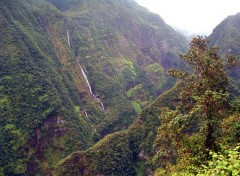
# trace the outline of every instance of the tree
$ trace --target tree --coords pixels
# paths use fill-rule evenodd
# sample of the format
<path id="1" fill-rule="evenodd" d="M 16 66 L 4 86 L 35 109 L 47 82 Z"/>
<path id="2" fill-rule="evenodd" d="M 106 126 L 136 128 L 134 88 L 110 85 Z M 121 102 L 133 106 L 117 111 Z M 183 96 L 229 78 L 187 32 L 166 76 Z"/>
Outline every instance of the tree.
<path id="1" fill-rule="evenodd" d="M 229 79 L 227 74 L 227 70 L 235 66 L 237 62 L 236 58 L 232 56 L 228 56 L 224 59 L 220 57 L 217 53 L 218 49 L 217 47 L 208 47 L 206 38 L 199 36 L 192 40 L 189 51 L 180 57 L 190 66 L 191 70 L 190 72 L 175 70 L 177 69 L 170 69 L 168 72 L 170 75 L 178 78 L 182 80 L 184 86 L 180 94 L 181 103 L 180 108 L 183 113 L 189 113 L 190 117 L 198 117 L 200 133 L 203 133 L 205 137 L 205 149 L 216 151 L 217 149 L 216 142 L 216 138 L 220 128 L 220 123 L 223 118 L 226 117 L 229 109 L 229 97 L 227 87 L 229 83 Z"/>

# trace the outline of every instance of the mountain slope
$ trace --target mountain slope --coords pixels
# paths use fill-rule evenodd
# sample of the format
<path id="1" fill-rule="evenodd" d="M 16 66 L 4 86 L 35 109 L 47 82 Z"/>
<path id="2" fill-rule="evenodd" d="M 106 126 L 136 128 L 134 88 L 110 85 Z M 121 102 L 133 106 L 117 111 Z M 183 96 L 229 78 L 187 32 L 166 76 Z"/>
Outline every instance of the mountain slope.
<path id="1" fill-rule="evenodd" d="M 43 19 L 47 22 L 49 13 L 53 16 L 62 16 L 42 0 L 41 4 L 41 11 L 37 5 L 33 8 L 25 1 L 2 1 L 0 13 L 1 38 L 0 45 L 0 60 L 1 66 L 0 79 L 1 86 L 0 105 L 1 135 L 0 139 L 1 141 L 1 171 L 8 175 L 20 174 L 25 173 L 28 168 L 30 172 L 42 170 L 35 161 L 39 160 L 43 163 L 47 162 L 46 149 L 51 148 L 56 148 L 48 157 L 62 158 L 78 148 L 86 148 L 93 144 L 91 124 L 87 124 L 85 119 L 79 113 L 74 110 L 76 104 L 80 103 L 78 96 L 78 91 L 76 85 L 72 84 L 70 80 L 73 75 L 70 71 L 66 72 L 61 71 L 62 65 L 47 34 Z M 32 162 L 27 166 L 27 160 Z"/>
<path id="2" fill-rule="evenodd" d="M 75 1 L 74 7 L 69 3 L 68 9 L 64 9 L 64 13 L 70 20 L 68 25 L 72 49 L 84 67 L 94 92 L 103 102 L 107 109 L 107 118 L 97 128 L 102 135 L 115 131 L 119 128 L 115 125 L 120 123 L 124 126 L 132 122 L 134 115 L 130 113 L 129 107 L 133 106 L 134 110 L 138 112 L 162 92 L 173 85 L 174 81 L 170 79 L 166 74 L 166 70 L 172 65 L 182 68 L 183 64 L 178 59 L 180 53 L 187 48 L 187 42 L 183 37 L 166 24 L 159 16 L 150 13 L 146 10 L 139 6 L 133 1 L 97 1 L 91 0 L 89 1 Z M 51 1 L 61 10 L 63 1 Z M 117 114 L 121 111 L 123 113 Z"/>
<path id="3" fill-rule="evenodd" d="M 240 22 L 240 13 L 228 17 L 224 20 L 214 29 L 212 33 L 209 37 L 210 44 L 211 46 L 216 45 L 218 45 L 220 48 L 219 52 L 222 54 L 224 53 L 226 54 L 230 54 L 239 55 L 240 53 L 239 49 L 240 47 L 240 41 L 238 37 L 236 36 L 239 36 L 240 28 L 239 30 Z"/>
<path id="4" fill-rule="evenodd" d="M 0 171 L 1 175 L 42 174 L 50 174 L 58 161 L 74 151 L 83 150 L 88 148 L 105 135 L 128 127 L 140 111 L 154 100 L 156 96 L 175 83 L 166 74 L 166 70 L 171 66 L 182 67 L 183 63 L 178 60 L 178 54 L 186 50 L 186 39 L 176 32 L 158 16 L 137 5 L 135 1 L 129 0 L 112 1 L 104 0 L 99 1 L 93 0 L 73 0 L 69 1 L 57 0 L 53 1 L 37 0 L 24 0 L 16 2 L 12 0 L 1 0 L 0 15 L 1 36 L 0 47 L 0 116 L 1 123 L 0 130 L 2 134 L 0 138 L 1 148 Z"/>
<path id="5" fill-rule="evenodd" d="M 240 53 L 240 13 L 235 14 L 237 15 L 230 16 L 228 17 L 222 22 L 214 29 L 212 34 L 208 37 L 209 41 L 209 44 L 212 46 L 216 45 L 219 46 L 219 50 L 220 54 L 224 55 L 231 54 L 231 55 L 239 57 Z M 233 79 L 236 84 L 240 87 L 240 78 L 239 80 L 240 74 L 240 69 L 238 68 L 236 69 L 232 69 L 229 73 L 230 75 Z M 240 63 L 240 58 L 239 61 Z"/>

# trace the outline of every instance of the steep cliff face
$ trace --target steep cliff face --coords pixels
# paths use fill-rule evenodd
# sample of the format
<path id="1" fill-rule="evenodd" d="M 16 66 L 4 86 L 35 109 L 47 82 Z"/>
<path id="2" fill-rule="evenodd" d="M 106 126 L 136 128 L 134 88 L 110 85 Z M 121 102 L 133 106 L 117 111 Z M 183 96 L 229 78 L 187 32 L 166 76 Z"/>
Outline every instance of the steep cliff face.
<path id="1" fill-rule="evenodd" d="M 219 24 L 213 31 L 213 32 L 208 38 L 211 46 L 217 45 L 220 49 L 219 50 L 220 54 L 225 55 L 230 54 L 234 56 L 239 57 L 240 53 L 240 13 L 235 14 L 237 15 L 230 16 L 228 17 Z M 240 88 L 240 78 L 239 80 L 240 74 L 240 69 L 238 68 L 239 69 L 234 69 L 230 70 L 230 76 L 234 79 L 234 83 L 236 83 Z"/>
<path id="2" fill-rule="evenodd" d="M 166 71 L 170 66 L 179 67 L 184 66 L 178 59 L 180 53 L 186 50 L 187 44 L 186 39 L 176 32 L 159 17 L 136 4 L 134 0 L 73 0 L 69 1 L 61 0 L 24 0 L 16 2 L 12 0 L 2 0 L 0 10 L 0 70 L 0 107 L 1 135 L 0 139 L 1 145 L 1 159 L 0 174 L 11 175 L 28 173 L 32 175 L 39 173 L 44 174 L 51 173 L 54 166 L 59 160 L 74 151 L 86 149 L 105 135 L 118 130 L 125 129 L 130 125 L 140 111 L 157 97 L 162 92 L 176 82 L 166 75 Z"/>
<path id="3" fill-rule="evenodd" d="M 220 48 L 219 52 L 222 54 L 224 53 L 226 54 L 230 54 L 239 55 L 240 53 L 239 49 L 240 47 L 240 41 L 238 35 L 239 37 L 240 27 L 239 29 L 240 23 L 240 13 L 228 17 L 224 20 L 214 29 L 212 33 L 209 37 L 210 45 L 218 45 Z"/>
<path id="4" fill-rule="evenodd" d="M 134 111 L 138 113 L 158 95 L 174 84 L 174 80 L 172 80 L 167 76 L 166 71 L 170 66 L 181 67 L 184 65 L 178 59 L 180 53 L 187 49 L 187 44 L 186 39 L 176 32 L 163 21 L 159 16 L 150 13 L 145 9 L 139 6 L 133 1 L 102 1 L 74 1 L 74 7 L 70 1 L 67 6 L 65 1 L 50 1 L 68 17 L 68 28 L 70 39 L 71 47 L 84 69 L 91 85 L 94 94 L 101 99 L 106 107 L 106 118 L 97 125 L 98 132 L 103 135 L 115 131 L 119 129 L 119 125 L 123 127 L 131 123 L 135 115 Z M 83 107 L 88 111 L 89 107 Z"/>
<path id="5" fill-rule="evenodd" d="M 2 134 L 0 138 L 1 148 L 1 165 L 0 169 L 1 175 L 14 175 L 26 173 L 29 166 L 34 164 L 37 168 L 33 171 L 44 171 L 43 166 L 50 167 L 46 149 L 52 142 L 51 140 L 45 140 L 44 144 L 36 143 L 47 147 L 40 150 L 29 147 L 29 142 L 34 140 L 34 134 L 41 128 L 38 136 L 45 137 L 44 132 L 48 130 L 46 123 L 53 117 L 57 116 L 61 116 L 64 122 L 61 126 L 64 134 L 59 137 L 64 148 L 63 155 L 58 160 L 75 150 L 87 148 L 94 143 L 93 129 L 90 123 L 86 123 L 87 119 L 85 119 L 78 108 L 80 102 L 80 85 L 84 85 L 75 75 L 74 68 L 69 67 L 64 62 L 64 54 L 58 54 L 54 47 L 56 45 L 49 39 L 48 30 L 51 29 L 49 25 L 53 19 L 57 19 L 61 22 L 64 18 L 56 9 L 44 1 L 13 1 L 1 1 L 0 20 L 1 29 L 0 34 L 1 38 L 0 45 L 0 87 L 1 91 L 0 96 L 0 129 Z M 67 47 L 63 45 L 63 47 L 59 49 L 67 53 Z M 55 130 L 46 133 L 54 137 Z M 71 60 L 70 54 L 66 54 Z M 33 174 L 31 169 L 28 171 Z M 78 81 L 78 84 L 73 83 Z"/>

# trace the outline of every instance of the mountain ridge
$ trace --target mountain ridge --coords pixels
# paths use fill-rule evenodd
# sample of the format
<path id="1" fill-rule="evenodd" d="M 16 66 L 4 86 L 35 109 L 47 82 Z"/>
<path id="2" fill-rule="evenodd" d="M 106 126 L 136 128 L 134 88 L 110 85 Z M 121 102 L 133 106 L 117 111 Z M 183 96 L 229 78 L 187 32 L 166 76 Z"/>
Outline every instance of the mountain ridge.
<path id="1" fill-rule="evenodd" d="M 240 54 L 240 39 L 239 41 L 240 33 L 240 29 L 239 31 L 240 23 L 240 13 L 235 14 L 237 15 L 232 15 L 223 20 L 213 31 L 213 32 L 208 38 L 210 47 L 215 45 L 219 46 L 219 54 L 224 55 L 231 55 L 235 56 L 239 58 Z M 237 86 L 240 87 L 240 82 L 239 78 L 240 74 L 240 69 L 238 68 L 233 68 L 233 69 L 229 71 L 229 73 L 231 77 Z"/>

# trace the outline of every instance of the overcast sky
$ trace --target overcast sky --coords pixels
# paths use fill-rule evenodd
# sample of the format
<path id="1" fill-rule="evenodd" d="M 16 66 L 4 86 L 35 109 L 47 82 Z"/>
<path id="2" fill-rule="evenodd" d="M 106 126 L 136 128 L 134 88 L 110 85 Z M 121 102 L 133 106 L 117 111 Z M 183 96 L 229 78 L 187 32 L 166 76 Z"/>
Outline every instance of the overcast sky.
<path id="1" fill-rule="evenodd" d="M 183 30 L 185 30 L 190 34 L 194 33 L 195 34 L 210 34 L 215 27 L 223 20 L 229 15 L 233 15 L 240 11 L 240 0 L 136 0 L 139 4 L 146 7 L 151 11 L 159 14 L 163 18 L 165 22 L 173 27 Z"/>

